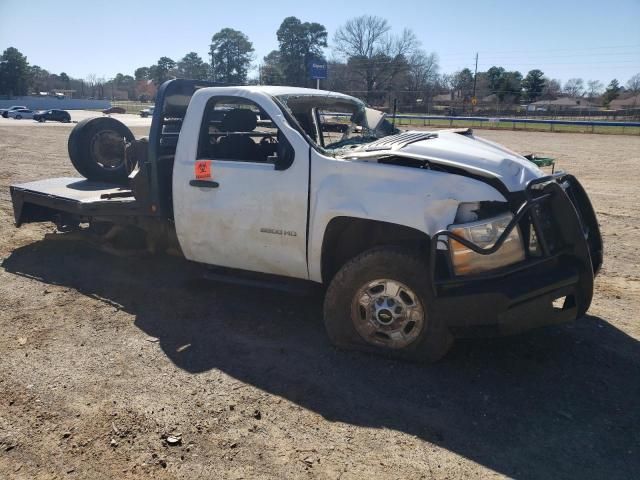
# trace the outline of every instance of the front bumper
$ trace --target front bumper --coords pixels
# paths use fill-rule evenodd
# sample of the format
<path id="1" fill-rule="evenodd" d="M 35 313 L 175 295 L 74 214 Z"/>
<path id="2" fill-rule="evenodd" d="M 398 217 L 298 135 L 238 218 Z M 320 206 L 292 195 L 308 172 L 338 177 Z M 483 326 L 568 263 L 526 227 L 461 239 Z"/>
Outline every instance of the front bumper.
<path id="1" fill-rule="evenodd" d="M 560 173 L 531 181 L 524 192 L 524 200 L 517 210 L 514 220 L 502 237 L 506 238 L 509 232 L 518 225 L 535 230 L 541 249 L 541 254 L 534 257 L 527 252 L 527 260 L 499 271 L 478 275 L 459 277 L 453 275 L 447 250 L 436 250 L 438 242 L 447 246 L 446 238 L 461 239 L 448 231 L 438 232 L 432 240 L 432 262 L 430 271 L 434 296 L 433 314 L 441 317 L 456 336 L 506 334 L 515 333 L 536 327 L 574 320 L 585 314 L 592 300 L 594 278 L 602 263 L 602 241 L 594 211 L 583 188 L 573 176 Z M 493 248 L 484 249 L 462 239 L 468 247 L 480 254 L 492 254 L 502 246 L 501 237 Z"/>

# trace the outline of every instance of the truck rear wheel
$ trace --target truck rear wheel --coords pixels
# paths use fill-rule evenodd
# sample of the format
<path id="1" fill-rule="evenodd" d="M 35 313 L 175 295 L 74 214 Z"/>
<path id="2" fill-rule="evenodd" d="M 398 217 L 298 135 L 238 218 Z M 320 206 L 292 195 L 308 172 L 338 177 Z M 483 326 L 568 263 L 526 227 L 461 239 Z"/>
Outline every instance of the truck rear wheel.
<path id="1" fill-rule="evenodd" d="M 366 251 L 344 265 L 332 280 L 325 297 L 324 310 L 325 327 L 333 344 L 342 348 L 363 350 L 403 359 L 422 362 L 433 362 L 443 357 L 452 345 L 452 337 L 443 321 L 429 311 L 433 300 L 426 259 L 410 250 L 393 247 L 380 247 Z"/>
<path id="2" fill-rule="evenodd" d="M 129 172 L 133 169 L 133 165 L 127 165 L 125 153 L 126 144 L 134 141 L 135 137 L 128 127 L 119 121 L 109 117 L 100 117 L 83 120 L 76 125 L 69 136 L 68 145 L 69 155 L 72 163 L 78 172 L 89 180 L 119 183 L 126 181 Z"/>

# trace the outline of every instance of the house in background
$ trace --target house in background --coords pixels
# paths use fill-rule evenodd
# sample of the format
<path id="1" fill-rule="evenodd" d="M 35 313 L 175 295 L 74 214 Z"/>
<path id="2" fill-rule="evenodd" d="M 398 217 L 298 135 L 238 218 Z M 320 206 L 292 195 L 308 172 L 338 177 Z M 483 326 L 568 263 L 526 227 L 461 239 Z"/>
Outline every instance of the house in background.
<path id="1" fill-rule="evenodd" d="M 561 97 L 554 100 L 542 100 L 533 102 L 527 106 L 527 111 L 550 111 L 554 112 L 559 111 L 592 110 L 596 110 L 600 107 L 584 98 L 565 97 Z"/>
<path id="2" fill-rule="evenodd" d="M 611 101 L 609 107 L 612 110 L 640 109 L 640 94 L 635 94 L 637 95 L 630 96 L 626 98 L 618 98 Z"/>

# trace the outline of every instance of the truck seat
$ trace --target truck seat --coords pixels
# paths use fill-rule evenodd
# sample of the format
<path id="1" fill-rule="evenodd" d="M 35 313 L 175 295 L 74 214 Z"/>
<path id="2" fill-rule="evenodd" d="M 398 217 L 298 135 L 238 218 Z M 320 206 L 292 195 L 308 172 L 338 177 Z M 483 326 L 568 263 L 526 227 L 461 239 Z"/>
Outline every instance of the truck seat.
<path id="1" fill-rule="evenodd" d="M 255 113 L 249 109 L 237 108 L 227 112 L 222 120 L 220 130 L 229 134 L 219 139 L 216 151 L 216 156 L 220 158 L 230 159 L 255 161 L 259 160 L 258 150 L 258 146 L 255 141 L 251 138 L 250 133 L 257 127 L 257 117 Z"/>

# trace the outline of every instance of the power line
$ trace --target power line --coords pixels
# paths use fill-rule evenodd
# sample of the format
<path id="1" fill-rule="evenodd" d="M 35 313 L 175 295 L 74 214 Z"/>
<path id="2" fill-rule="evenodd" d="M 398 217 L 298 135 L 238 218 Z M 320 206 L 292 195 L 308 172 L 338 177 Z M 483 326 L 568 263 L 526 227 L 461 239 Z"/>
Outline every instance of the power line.
<path id="1" fill-rule="evenodd" d="M 595 58 L 595 59 L 628 57 L 635 58 L 640 62 L 640 52 L 623 52 L 615 54 L 579 54 L 557 55 L 530 55 L 526 54 L 505 56 L 504 57 L 492 55 L 483 55 L 483 58 L 488 58 L 492 61 L 506 61 L 514 59 L 520 59 L 524 58 L 529 59 L 537 59 L 542 60 L 551 59 L 574 58 Z M 439 56 L 439 58 L 452 59 L 469 58 L 469 55 L 463 56 Z"/>
<path id="2" fill-rule="evenodd" d="M 562 52 L 587 51 L 607 49 L 626 48 L 635 48 L 640 49 L 640 44 L 626 44 L 628 45 L 608 46 L 582 47 L 580 48 L 541 49 L 525 50 L 496 50 L 484 52 L 479 50 L 479 54 L 490 53 L 515 53 L 538 52 Z M 468 54 L 468 52 L 462 51 L 454 51 L 446 52 L 446 50 L 443 54 L 455 55 L 456 54 Z"/>
<path id="3" fill-rule="evenodd" d="M 514 61 L 516 62 L 506 62 L 515 65 L 521 65 L 526 66 L 539 65 L 542 63 L 545 65 L 582 65 L 586 66 L 597 65 L 606 65 L 629 64 L 637 64 L 640 68 L 640 63 L 632 60 L 627 61 L 625 60 L 617 60 L 619 61 L 606 62 L 608 61 L 598 62 L 545 62 L 525 63 Z M 490 66 L 494 66 L 496 63 L 483 63 L 482 66 L 485 67 Z"/>
<path id="4" fill-rule="evenodd" d="M 498 66 L 498 64 L 503 63 L 528 66 L 541 64 L 548 65 L 611 65 L 624 63 L 637 64 L 640 68 L 640 61 L 632 60 L 619 60 L 615 59 L 610 61 L 596 61 L 574 62 L 546 62 L 542 60 L 532 63 L 525 63 L 518 61 L 506 61 L 501 59 L 494 61 L 490 60 L 484 61 L 479 66 L 485 67 Z M 352 59 L 345 62 L 341 62 L 331 63 L 335 65 L 355 66 L 362 65 L 384 65 L 397 64 L 400 62 L 396 59 L 381 60 L 365 59 Z M 525 58 L 524 60 L 529 60 Z"/>

